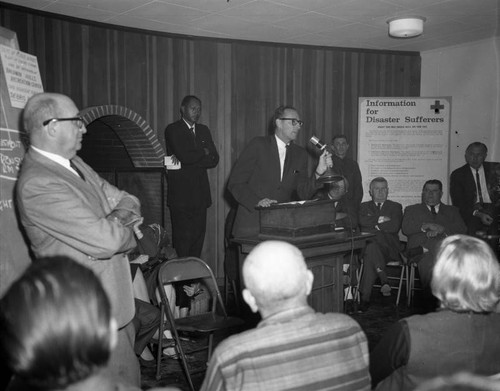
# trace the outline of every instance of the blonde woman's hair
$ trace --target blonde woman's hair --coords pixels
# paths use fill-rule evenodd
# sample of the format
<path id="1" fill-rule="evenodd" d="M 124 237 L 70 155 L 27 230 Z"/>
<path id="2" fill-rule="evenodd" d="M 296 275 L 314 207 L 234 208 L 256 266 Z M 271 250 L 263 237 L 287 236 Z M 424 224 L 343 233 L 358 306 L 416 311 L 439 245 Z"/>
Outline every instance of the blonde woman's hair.
<path id="1" fill-rule="evenodd" d="M 487 243 L 479 239 L 464 235 L 452 235 L 443 240 L 438 251 L 431 284 L 432 293 L 441 301 L 442 307 L 455 311 L 492 312 L 500 301 L 500 266 L 493 252 Z"/>

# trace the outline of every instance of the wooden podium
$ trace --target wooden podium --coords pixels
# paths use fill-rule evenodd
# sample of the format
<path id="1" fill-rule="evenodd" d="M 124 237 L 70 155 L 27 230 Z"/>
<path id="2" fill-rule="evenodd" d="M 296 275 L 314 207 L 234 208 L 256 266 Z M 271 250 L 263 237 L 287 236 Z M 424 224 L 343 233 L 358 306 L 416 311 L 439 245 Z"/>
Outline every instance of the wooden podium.
<path id="1" fill-rule="evenodd" d="M 318 312 L 343 312 L 343 263 L 349 263 L 349 256 L 353 256 L 356 262 L 356 252 L 365 247 L 366 241 L 374 234 L 355 234 L 345 231 L 336 231 L 322 232 L 304 235 L 297 235 L 298 232 L 309 232 L 314 225 L 310 220 L 304 225 L 302 221 L 297 222 L 303 229 L 306 225 L 310 228 L 298 230 L 291 229 L 277 230 L 271 233 L 266 229 L 266 233 L 262 233 L 255 237 L 238 237 L 233 239 L 240 247 L 239 267 L 240 271 L 246 256 L 257 244 L 268 239 L 281 240 L 291 243 L 302 251 L 308 267 L 313 272 L 314 278 L 313 289 L 308 299 L 310 305 Z M 308 209 L 299 210 L 294 208 L 299 215 L 310 216 L 310 213 L 302 213 Z M 278 216 L 275 220 L 279 226 L 283 227 L 283 220 Z M 268 209 L 265 213 L 274 213 L 277 209 Z M 298 221 L 285 216 L 285 221 Z M 285 213 L 291 212 L 286 208 L 280 208 Z M 328 209 L 329 205 L 324 207 Z"/>

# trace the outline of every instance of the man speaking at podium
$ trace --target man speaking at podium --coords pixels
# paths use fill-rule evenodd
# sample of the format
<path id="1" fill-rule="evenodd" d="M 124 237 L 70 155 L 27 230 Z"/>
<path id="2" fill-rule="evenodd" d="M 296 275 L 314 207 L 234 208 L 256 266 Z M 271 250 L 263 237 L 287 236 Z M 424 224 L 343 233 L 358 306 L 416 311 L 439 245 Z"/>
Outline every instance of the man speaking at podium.
<path id="1" fill-rule="evenodd" d="M 256 236 L 259 232 L 259 214 L 255 207 L 268 207 L 274 203 L 278 203 L 309 199 L 321 185 L 317 180 L 331 164 L 331 154 L 325 150 L 321 155 L 314 174 L 309 177 L 308 170 L 308 157 L 305 149 L 293 143 L 297 136 L 303 124 L 296 109 L 290 106 L 280 106 L 275 110 L 273 118 L 274 135 L 257 137 L 250 141 L 234 165 L 228 181 L 228 189 L 238 203 L 238 207 L 233 228 L 233 236 L 238 237 Z"/>

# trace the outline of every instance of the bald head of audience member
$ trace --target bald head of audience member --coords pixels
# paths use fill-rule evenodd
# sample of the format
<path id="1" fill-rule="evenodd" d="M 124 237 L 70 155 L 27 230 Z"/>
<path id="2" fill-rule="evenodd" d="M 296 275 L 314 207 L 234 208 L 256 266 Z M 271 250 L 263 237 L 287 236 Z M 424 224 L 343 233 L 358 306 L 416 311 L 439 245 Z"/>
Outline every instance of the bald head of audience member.
<path id="1" fill-rule="evenodd" d="M 307 305 L 307 297 L 311 292 L 313 280 L 312 272 L 308 270 L 303 256 L 300 250 L 291 244 L 280 241 L 266 241 L 258 245 L 249 253 L 243 265 L 243 277 L 246 287 L 243 291 L 243 297 L 254 313 L 259 312 L 263 318 L 282 311 Z"/>

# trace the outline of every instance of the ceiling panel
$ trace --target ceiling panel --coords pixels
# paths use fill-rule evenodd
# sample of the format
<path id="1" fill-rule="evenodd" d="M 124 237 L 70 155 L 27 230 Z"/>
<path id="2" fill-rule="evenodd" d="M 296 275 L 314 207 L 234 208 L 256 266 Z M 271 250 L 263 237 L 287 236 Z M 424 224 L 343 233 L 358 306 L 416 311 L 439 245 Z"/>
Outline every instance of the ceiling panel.
<path id="1" fill-rule="evenodd" d="M 396 50 L 415 50 L 422 51 L 484 39 L 500 35 L 499 0 L 228 0 L 2 0 L 3 2 L 70 16 L 113 24 L 155 31 L 211 37 L 311 45 Z M 395 39 L 388 36 L 387 19 L 397 16 L 416 16 L 424 16 L 426 20 L 422 36 L 408 39 Z"/>

